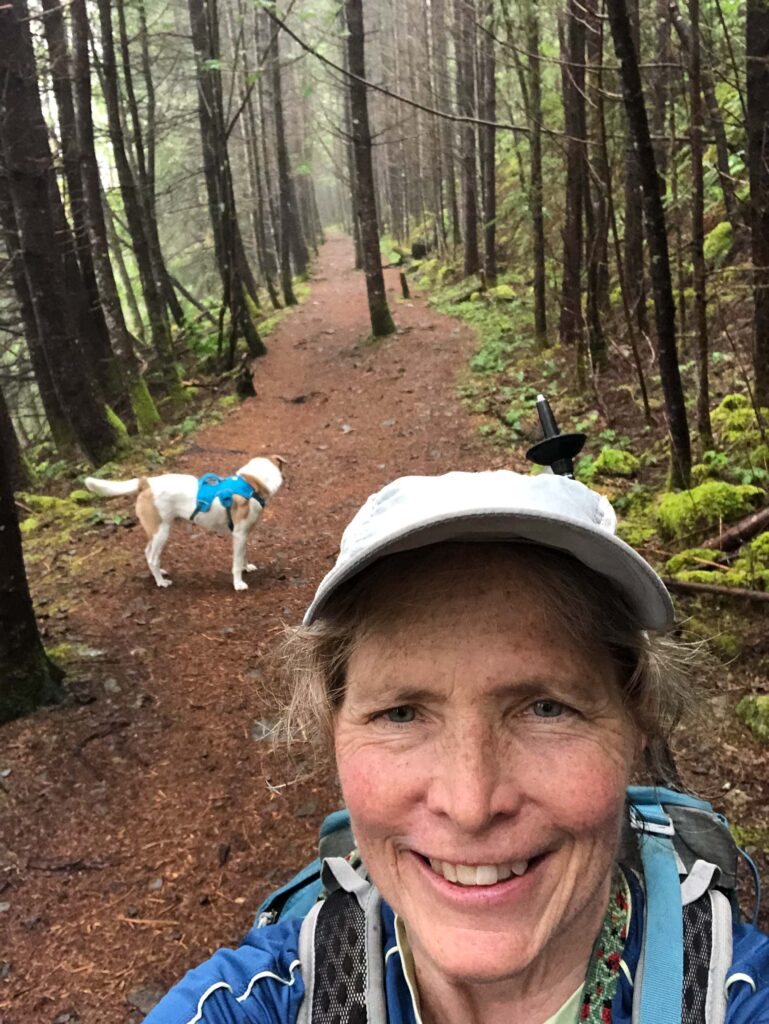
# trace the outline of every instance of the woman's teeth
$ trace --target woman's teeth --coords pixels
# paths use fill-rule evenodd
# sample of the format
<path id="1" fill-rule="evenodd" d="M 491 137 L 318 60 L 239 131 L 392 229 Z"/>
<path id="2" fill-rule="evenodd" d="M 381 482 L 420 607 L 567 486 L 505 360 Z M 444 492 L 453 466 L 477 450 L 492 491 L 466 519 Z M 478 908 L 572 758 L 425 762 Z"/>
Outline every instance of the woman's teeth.
<path id="1" fill-rule="evenodd" d="M 451 863 L 430 858 L 430 864 L 433 870 L 450 882 L 464 886 L 489 886 L 508 879 L 513 875 L 520 876 L 527 870 L 528 861 L 509 862 L 504 864 L 471 866 Z"/>

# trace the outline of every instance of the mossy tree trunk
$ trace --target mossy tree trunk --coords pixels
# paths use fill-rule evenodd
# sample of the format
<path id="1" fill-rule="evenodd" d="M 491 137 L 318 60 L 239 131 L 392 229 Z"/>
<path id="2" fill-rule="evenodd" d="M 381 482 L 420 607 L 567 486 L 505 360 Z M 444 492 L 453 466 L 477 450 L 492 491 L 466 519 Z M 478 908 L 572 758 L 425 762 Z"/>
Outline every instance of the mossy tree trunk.
<path id="1" fill-rule="evenodd" d="M 671 484 L 676 487 L 688 487 L 691 471 L 691 451 L 689 430 L 677 350 L 675 304 L 673 294 L 665 216 L 662 199 L 662 190 L 651 139 L 638 62 L 626 0 L 614 0 L 607 8 L 616 54 L 619 61 L 625 109 L 638 156 L 653 289 L 660 375 L 671 442 Z"/>
<path id="2" fill-rule="evenodd" d="M 386 295 L 380 250 L 372 156 L 372 143 L 369 122 L 365 80 L 365 51 L 362 0 L 344 0 L 348 28 L 347 47 L 349 71 L 354 77 L 349 80 L 350 107 L 352 118 L 356 186 L 354 196 L 356 203 L 356 215 L 360 228 L 362 252 L 372 330 L 375 337 L 384 336 L 394 332 L 396 328 L 390 313 Z"/>
<path id="3" fill-rule="evenodd" d="M 25 0 L 15 0 L 0 9 L 0 148 L 18 233 L 20 250 L 37 330 L 59 401 L 85 454 L 95 463 L 107 461 L 118 449 L 119 439 L 96 392 L 91 371 L 77 337 L 62 253 L 57 235 L 56 209 L 61 210 L 61 199 L 54 176 L 46 123 L 37 86 L 35 59 Z"/>
<path id="4" fill-rule="evenodd" d="M 28 713 L 43 704 L 55 700 L 59 693 L 58 683 L 62 674 L 47 658 L 40 638 L 25 571 L 20 532 L 11 483 L 11 468 L 8 463 L 5 449 L 0 446 L 0 563 L 4 567 L 0 577 L 0 724 Z"/>

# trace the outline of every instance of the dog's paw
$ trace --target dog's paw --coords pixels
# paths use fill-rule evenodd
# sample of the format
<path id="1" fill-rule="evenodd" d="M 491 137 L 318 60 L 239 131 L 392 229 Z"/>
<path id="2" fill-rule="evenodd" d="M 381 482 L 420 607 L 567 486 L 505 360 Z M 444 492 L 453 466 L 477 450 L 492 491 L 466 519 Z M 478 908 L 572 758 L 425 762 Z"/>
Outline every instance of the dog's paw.
<path id="1" fill-rule="evenodd" d="M 242 580 L 234 581 L 234 589 L 238 591 L 243 591 L 248 589 L 248 584 Z"/>
<path id="2" fill-rule="evenodd" d="M 166 588 L 172 586 L 172 579 L 165 577 L 155 581 L 157 586 L 161 588 Z"/>
<path id="3" fill-rule="evenodd" d="M 245 566 L 244 571 L 247 572 L 255 572 L 257 568 L 256 564 L 251 563 L 247 563 Z"/>

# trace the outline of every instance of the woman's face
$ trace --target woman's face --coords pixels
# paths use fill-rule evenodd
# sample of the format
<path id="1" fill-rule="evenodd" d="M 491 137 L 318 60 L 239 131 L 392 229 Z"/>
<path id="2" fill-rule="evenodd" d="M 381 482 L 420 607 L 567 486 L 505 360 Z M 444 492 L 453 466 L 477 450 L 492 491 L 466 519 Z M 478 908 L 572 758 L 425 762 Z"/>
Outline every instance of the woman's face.
<path id="1" fill-rule="evenodd" d="M 642 741 L 623 711 L 612 665 L 605 651 L 580 649 L 554 625 L 537 585 L 535 572 L 507 549 L 488 545 L 446 546 L 416 581 L 389 580 L 376 596 L 391 611 L 384 624 L 366 634 L 349 663 L 346 694 L 335 721 L 335 748 L 341 783 L 359 849 L 382 895 L 405 922 L 418 970 L 434 970 L 456 982 L 498 981 L 523 975 L 538 964 L 568 964 L 587 955 L 605 913 L 626 785 Z"/>

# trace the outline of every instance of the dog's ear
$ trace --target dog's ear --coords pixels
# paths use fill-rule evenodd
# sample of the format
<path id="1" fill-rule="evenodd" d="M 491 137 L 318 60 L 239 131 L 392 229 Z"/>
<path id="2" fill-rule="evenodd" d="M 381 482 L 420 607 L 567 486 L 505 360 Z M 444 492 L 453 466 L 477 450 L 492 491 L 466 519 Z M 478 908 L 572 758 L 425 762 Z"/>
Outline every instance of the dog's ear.
<path id="1" fill-rule="evenodd" d="M 276 463 L 279 469 L 282 470 L 284 465 L 287 465 L 287 460 L 283 456 L 276 454 L 271 456 L 272 460 Z"/>

